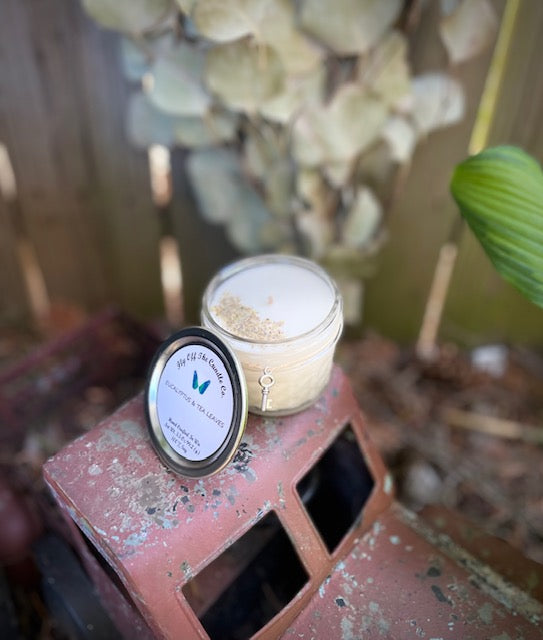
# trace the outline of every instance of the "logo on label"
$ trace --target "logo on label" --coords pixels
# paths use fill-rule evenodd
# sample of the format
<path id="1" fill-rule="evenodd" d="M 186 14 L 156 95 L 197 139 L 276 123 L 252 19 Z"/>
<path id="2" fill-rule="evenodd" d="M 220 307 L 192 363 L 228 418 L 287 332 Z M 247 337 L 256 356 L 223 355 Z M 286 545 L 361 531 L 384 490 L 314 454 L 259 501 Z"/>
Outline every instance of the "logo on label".
<path id="1" fill-rule="evenodd" d="M 195 370 L 194 372 L 192 385 L 193 389 L 198 389 L 199 393 L 203 395 L 205 391 L 206 391 L 210 384 L 210 380 L 205 381 L 201 384 L 199 384 L 197 372 Z"/>

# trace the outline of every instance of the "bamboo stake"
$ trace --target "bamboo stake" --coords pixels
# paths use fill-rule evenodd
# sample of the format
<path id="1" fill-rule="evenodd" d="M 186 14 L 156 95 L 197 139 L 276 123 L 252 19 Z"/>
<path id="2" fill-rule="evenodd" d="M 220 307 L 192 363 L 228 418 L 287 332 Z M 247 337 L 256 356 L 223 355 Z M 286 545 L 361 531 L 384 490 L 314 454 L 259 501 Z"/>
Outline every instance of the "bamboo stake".
<path id="1" fill-rule="evenodd" d="M 497 107 L 499 93 L 503 77 L 507 54 L 510 49 L 519 11 L 519 0 L 507 0 L 493 54 L 468 147 L 468 153 L 474 154 L 482 150 L 488 143 L 491 127 Z M 457 222 L 454 222 L 450 240 L 441 247 L 416 347 L 417 356 L 424 360 L 431 360 L 436 354 L 436 341 L 447 295 L 458 251 L 458 238 L 461 233 L 454 234 Z"/>
<path id="2" fill-rule="evenodd" d="M 543 444 L 543 428 L 523 424 L 516 421 L 508 420 L 455 408 L 443 408 L 442 418 L 451 426 L 457 427 L 505 439 L 518 440 L 534 444 Z"/>
<path id="3" fill-rule="evenodd" d="M 455 243 L 449 242 L 441 247 L 421 327 L 416 347 L 417 356 L 424 360 L 429 360 L 434 357 L 436 350 L 436 340 L 447 295 L 457 255 L 458 249 Z"/>

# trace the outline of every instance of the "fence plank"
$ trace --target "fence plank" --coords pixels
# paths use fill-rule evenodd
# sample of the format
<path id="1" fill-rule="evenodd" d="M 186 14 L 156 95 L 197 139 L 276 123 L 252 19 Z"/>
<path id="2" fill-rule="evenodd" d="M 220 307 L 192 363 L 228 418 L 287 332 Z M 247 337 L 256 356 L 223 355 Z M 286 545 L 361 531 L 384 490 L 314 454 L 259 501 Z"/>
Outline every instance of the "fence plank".
<path id="1" fill-rule="evenodd" d="M 126 136 L 127 102 L 132 89 L 120 73 L 119 39 L 116 35 L 99 28 L 81 10 L 79 2 L 71 2 L 73 18 L 79 29 L 78 43 L 81 60 L 80 93 L 83 104 L 88 105 L 86 125 L 90 136 L 89 140 L 93 164 L 93 181 L 90 185 L 94 209 L 100 217 L 107 240 L 108 258 L 108 276 L 113 275 L 115 299 L 126 310 L 138 316 L 151 317 L 164 311 L 160 276 L 159 241 L 161 231 L 157 208 L 153 205 L 147 156 L 145 152 L 132 146 Z"/>
<path id="2" fill-rule="evenodd" d="M 540 344 L 543 337 L 542 311 L 525 299 L 499 277 L 472 234 L 466 229 L 460 248 L 457 266 L 453 279 L 443 327 L 444 335 L 472 342 L 499 340 L 509 340 Z M 505 143 L 518 145 L 534 155 L 539 161 L 543 161 L 543 130 L 541 123 L 543 116 L 543 77 L 541 73 L 541 44 L 543 37 L 543 2 L 520 1 L 512 40 L 505 63 L 503 79 L 497 98 L 497 105 L 490 129 L 488 146 Z"/>
<path id="3" fill-rule="evenodd" d="M 113 301 L 119 302 L 128 311 L 156 312 L 160 307 L 160 287 L 158 249 L 159 228 L 151 201 L 145 155 L 129 148 L 124 138 L 124 121 L 127 89 L 120 75 L 117 54 L 118 37 L 100 30 L 82 14 L 78 2 L 27 0 L 4 0 L 0 25 L 0 136 L 8 147 L 17 178 L 19 202 L 25 228 L 35 248 L 49 295 L 54 300 L 65 300 L 91 310 Z"/>
<path id="4" fill-rule="evenodd" d="M 484 54 L 450 70 L 464 87 L 467 101 L 467 112 L 461 123 L 433 133 L 417 148 L 408 177 L 389 213 L 389 226 L 390 240 L 380 256 L 378 273 L 366 284 L 365 325 L 402 341 L 413 342 L 418 334 L 440 247 L 447 239 L 454 221 L 458 214 L 449 192 L 449 182 L 454 165 L 465 157 L 492 53 L 490 49 Z M 439 18 L 439 3 L 429 3 L 427 11 L 422 12 L 422 20 L 411 39 L 411 66 L 414 74 L 439 70 L 447 67 L 446 53 L 440 40 L 437 25 Z"/>
<path id="5" fill-rule="evenodd" d="M 172 152 L 171 162 L 172 166 L 173 199 L 171 210 L 173 232 L 178 242 L 182 264 L 183 282 L 183 300 L 185 320 L 189 323 L 199 323 L 202 293 L 211 278 L 220 267 L 240 256 L 228 241 L 222 226 L 208 223 L 199 212 L 191 192 L 185 168 L 186 153 L 180 150 Z"/>
<path id="6" fill-rule="evenodd" d="M 17 251 L 17 238 L 10 217 L 8 207 L 0 194 L 0 322 L 7 324 L 24 323 L 29 320 L 30 312 L 21 265 Z"/>
<path id="7" fill-rule="evenodd" d="M 25 227 L 36 250 L 39 262 L 43 270 L 47 289 L 52 299 L 63 299 L 83 306 L 103 303 L 106 298 L 106 281 L 102 269 L 91 216 L 76 196 L 72 176 L 72 171 L 81 171 L 81 155 L 74 151 L 79 132 L 75 122 L 77 111 L 71 86 L 69 67 L 74 58 L 63 44 L 66 37 L 65 26 L 57 23 L 58 12 L 52 11 L 46 16 L 40 15 L 43 3 L 7 0 L 3 4 L 3 18 L 0 22 L 2 97 L 0 108 L 0 134 L 6 143 L 13 163 L 18 187 L 18 196 Z M 55 36 L 50 39 L 48 31 L 54 24 Z"/>

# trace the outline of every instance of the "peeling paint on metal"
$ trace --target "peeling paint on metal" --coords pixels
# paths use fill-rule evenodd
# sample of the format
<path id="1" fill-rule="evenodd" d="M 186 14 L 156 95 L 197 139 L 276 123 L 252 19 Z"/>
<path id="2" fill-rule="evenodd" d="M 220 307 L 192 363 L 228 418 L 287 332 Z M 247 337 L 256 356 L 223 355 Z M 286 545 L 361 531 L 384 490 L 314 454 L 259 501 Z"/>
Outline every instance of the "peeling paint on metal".
<path id="1" fill-rule="evenodd" d="M 193 576 L 193 572 L 191 567 L 189 563 L 187 561 L 183 561 L 180 566 L 180 569 L 186 579 L 186 580 L 190 580 Z"/>
<path id="2" fill-rule="evenodd" d="M 320 598 L 324 598 L 326 591 L 326 587 L 329 583 L 331 579 L 331 575 L 328 575 L 320 586 L 319 589 L 319 594 Z"/>
<path id="3" fill-rule="evenodd" d="M 432 584 L 431 589 L 435 596 L 437 600 L 441 603 L 446 603 L 450 605 L 452 605 L 452 603 L 443 593 L 441 589 L 438 585 Z"/>
<path id="4" fill-rule="evenodd" d="M 343 617 L 341 621 L 341 630 L 342 634 L 341 639 L 344 640 L 354 640 L 353 625 L 353 621 L 347 617 Z"/>
<path id="5" fill-rule="evenodd" d="M 133 462 L 137 464 L 142 465 L 144 464 L 143 458 L 138 454 L 136 450 L 132 449 L 129 454 L 128 459 L 131 462 Z"/>
<path id="6" fill-rule="evenodd" d="M 143 544 L 147 538 L 149 532 L 145 529 L 143 529 L 140 532 L 131 534 L 126 538 L 124 542 L 125 546 L 131 546 L 135 547 Z"/>
<path id="7" fill-rule="evenodd" d="M 522 616 L 533 624 L 538 625 L 543 619 L 543 604 L 533 599 L 530 595 L 506 580 L 487 565 L 482 563 L 463 548 L 458 545 L 447 535 L 443 533 L 437 533 L 414 514 L 401 506 L 396 504 L 396 511 L 401 520 L 431 544 L 451 559 L 465 568 L 470 575 L 469 580 L 474 586 L 493 598 L 508 610 Z"/>
<path id="8" fill-rule="evenodd" d="M 97 464 L 92 464 L 88 469 L 88 474 L 94 476 L 99 475 L 103 472 L 101 467 Z"/>
<path id="9" fill-rule="evenodd" d="M 286 503 L 283 485 L 282 481 L 279 481 L 277 485 L 277 489 L 279 500 L 279 505 L 281 509 L 285 509 L 286 505 Z"/>
<path id="10" fill-rule="evenodd" d="M 483 623 L 489 625 L 493 623 L 493 618 L 494 608 L 490 602 L 485 602 L 478 610 L 478 614 Z"/>

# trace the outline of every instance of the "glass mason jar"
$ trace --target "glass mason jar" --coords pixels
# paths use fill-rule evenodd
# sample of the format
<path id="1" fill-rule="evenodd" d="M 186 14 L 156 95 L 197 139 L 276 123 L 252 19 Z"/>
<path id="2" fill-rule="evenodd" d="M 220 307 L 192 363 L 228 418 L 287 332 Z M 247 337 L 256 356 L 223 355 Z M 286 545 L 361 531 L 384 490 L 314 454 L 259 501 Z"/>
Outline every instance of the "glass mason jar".
<path id="1" fill-rule="evenodd" d="M 283 415 L 300 411 L 313 403 L 319 396 L 329 380 L 336 345 L 343 329 L 343 304 L 337 285 L 322 268 L 307 258 L 270 254 L 241 260 L 225 267 L 211 280 L 204 293 L 202 305 L 202 325 L 220 337 L 232 350 L 241 364 L 247 385 L 249 411 L 259 414 Z"/>

